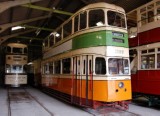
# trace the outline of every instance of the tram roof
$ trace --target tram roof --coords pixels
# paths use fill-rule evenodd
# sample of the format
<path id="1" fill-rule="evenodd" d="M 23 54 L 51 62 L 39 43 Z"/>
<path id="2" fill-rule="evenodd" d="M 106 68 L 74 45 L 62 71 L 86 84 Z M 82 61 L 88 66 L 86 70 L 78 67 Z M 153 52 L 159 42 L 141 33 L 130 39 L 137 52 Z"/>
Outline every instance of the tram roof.
<path id="1" fill-rule="evenodd" d="M 115 10 L 122 12 L 125 12 L 125 10 L 121 7 L 114 5 L 116 4 L 111 4 L 103 2 L 101 2 L 97 3 L 89 4 L 89 5 L 82 8 L 77 12 L 89 9 L 99 8 L 103 8 Z"/>
<path id="2" fill-rule="evenodd" d="M 8 43 L 7 46 L 14 47 L 18 47 L 23 48 L 27 47 L 27 45 L 20 43 Z"/>

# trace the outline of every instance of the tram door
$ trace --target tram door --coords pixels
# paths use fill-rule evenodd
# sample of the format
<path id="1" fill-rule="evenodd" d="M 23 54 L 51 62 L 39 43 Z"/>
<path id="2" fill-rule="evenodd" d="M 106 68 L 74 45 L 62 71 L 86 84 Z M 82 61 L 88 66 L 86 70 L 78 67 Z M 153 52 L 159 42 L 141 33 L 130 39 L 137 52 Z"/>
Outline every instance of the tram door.
<path id="1" fill-rule="evenodd" d="M 93 83 L 92 79 L 93 69 L 93 56 L 86 55 L 81 57 L 78 56 L 73 58 L 73 74 L 74 72 L 73 77 L 73 97 L 72 102 L 75 102 L 73 103 L 78 104 L 86 106 L 92 106 L 93 90 Z"/>
<path id="2" fill-rule="evenodd" d="M 73 94 L 72 92 L 72 103 L 77 104 L 81 104 L 82 93 L 81 95 L 82 91 L 81 88 L 82 90 L 82 80 L 80 66 L 81 66 L 80 57 L 81 56 L 77 56 L 73 58 L 73 72 L 72 83 L 73 87 L 72 85 L 73 92 L 72 90 Z"/>
<path id="3" fill-rule="evenodd" d="M 93 96 L 93 56 L 91 55 L 84 55 L 86 56 L 82 56 L 82 62 L 83 62 L 82 64 L 83 68 L 81 69 L 83 69 L 82 73 L 84 81 L 83 82 L 83 89 L 84 93 L 83 94 L 85 95 L 83 95 L 85 99 L 84 98 L 83 105 L 88 106 L 92 106 L 93 102 L 92 104 Z"/>

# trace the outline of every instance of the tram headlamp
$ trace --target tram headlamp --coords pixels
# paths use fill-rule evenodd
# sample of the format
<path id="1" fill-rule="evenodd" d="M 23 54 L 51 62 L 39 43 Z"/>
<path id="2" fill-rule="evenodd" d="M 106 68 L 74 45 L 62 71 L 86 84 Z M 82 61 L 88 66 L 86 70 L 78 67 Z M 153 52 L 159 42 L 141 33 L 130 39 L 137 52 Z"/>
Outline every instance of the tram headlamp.
<path id="1" fill-rule="evenodd" d="M 118 86 L 120 87 L 118 88 L 123 88 L 124 87 L 124 83 L 123 82 L 119 82 Z"/>

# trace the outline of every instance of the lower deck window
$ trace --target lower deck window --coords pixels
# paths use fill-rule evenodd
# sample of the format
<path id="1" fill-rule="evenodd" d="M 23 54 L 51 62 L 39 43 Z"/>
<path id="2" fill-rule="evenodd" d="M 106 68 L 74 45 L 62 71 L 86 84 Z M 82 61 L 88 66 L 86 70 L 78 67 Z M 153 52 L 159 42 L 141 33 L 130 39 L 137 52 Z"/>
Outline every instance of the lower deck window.
<path id="1" fill-rule="evenodd" d="M 61 68 L 61 64 L 60 59 L 59 61 L 55 61 L 54 64 L 55 68 L 54 69 L 55 74 L 60 74 Z"/>
<path id="2" fill-rule="evenodd" d="M 101 74 L 105 75 L 106 73 L 106 62 L 104 58 L 98 57 L 95 59 L 95 73 L 97 74 Z"/>
<path id="3" fill-rule="evenodd" d="M 63 69 L 62 67 L 63 74 L 70 74 L 71 64 L 71 59 L 69 58 L 65 59 L 63 59 L 62 61 Z"/>
<path id="4" fill-rule="evenodd" d="M 151 54 L 153 55 L 145 55 L 141 56 L 141 69 L 150 69 L 155 68 L 155 54 Z"/>

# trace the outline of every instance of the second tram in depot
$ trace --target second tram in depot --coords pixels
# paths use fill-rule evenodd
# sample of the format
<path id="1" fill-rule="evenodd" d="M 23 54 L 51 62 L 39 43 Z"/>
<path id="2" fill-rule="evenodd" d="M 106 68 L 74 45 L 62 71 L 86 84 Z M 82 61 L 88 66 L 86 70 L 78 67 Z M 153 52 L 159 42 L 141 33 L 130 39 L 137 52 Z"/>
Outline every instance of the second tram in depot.
<path id="1" fill-rule="evenodd" d="M 96 4 L 91 4 L 81 9 L 72 16 L 61 25 L 44 40 L 44 44 L 42 64 L 42 86 L 44 91 L 52 92 L 57 97 L 77 105 L 88 107 L 96 108 L 100 106 L 105 106 L 105 105 L 123 108 L 124 109 L 128 109 L 128 104 L 127 100 L 131 100 L 131 86 L 129 53 L 128 42 L 128 38 L 126 20 L 125 11 L 120 7 L 111 4 L 103 3 L 94 3 Z"/>
<path id="2" fill-rule="evenodd" d="M 149 106 L 157 104 L 159 102 L 160 104 L 160 33 L 160 4 L 160 0 L 154 0 L 150 2 L 128 13 L 128 18 L 131 17 L 136 20 L 135 21 L 138 27 L 134 27 L 130 28 L 130 36 L 129 40 L 131 64 L 131 76 L 132 84 L 133 98 L 142 97 L 142 96 L 148 99 L 148 104 Z"/>
<path id="3" fill-rule="evenodd" d="M 11 43 L 7 44 L 6 50 L 5 65 L 5 82 L 4 82 L 6 86 L 17 87 L 21 86 L 22 85 L 26 85 L 27 83 L 27 78 L 26 67 L 28 58 L 27 55 L 28 57 L 27 50 L 28 52 L 27 47 L 27 45 L 19 43 Z"/>

